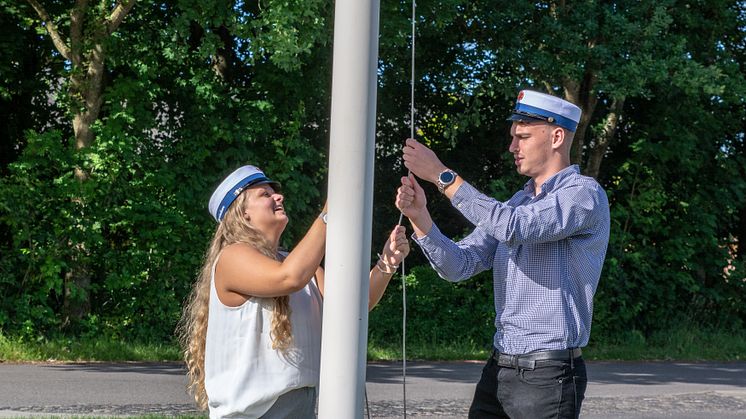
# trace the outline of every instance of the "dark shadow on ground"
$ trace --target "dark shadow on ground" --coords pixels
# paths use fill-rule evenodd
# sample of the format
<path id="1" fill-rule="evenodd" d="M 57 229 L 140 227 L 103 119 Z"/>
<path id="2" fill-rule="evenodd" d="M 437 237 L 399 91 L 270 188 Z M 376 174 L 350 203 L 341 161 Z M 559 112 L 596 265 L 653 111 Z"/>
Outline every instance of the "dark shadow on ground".
<path id="1" fill-rule="evenodd" d="M 183 363 L 178 362 L 160 363 L 137 362 L 119 363 L 98 362 L 94 363 L 75 363 L 55 364 L 45 365 L 44 367 L 56 370 L 67 371 L 91 372 L 104 373 L 126 373 L 170 375 L 186 375 L 186 370 Z"/>
<path id="2" fill-rule="evenodd" d="M 588 379 L 594 383 L 613 384 L 650 385 L 677 383 L 683 383 L 739 386 L 746 389 L 746 363 L 742 362 L 721 363 L 671 362 L 658 361 L 646 362 L 604 362 L 597 361 L 588 363 Z"/>
<path id="3" fill-rule="evenodd" d="M 481 372 L 484 365 L 482 362 L 430 362 L 408 361 L 406 369 L 407 379 L 427 378 L 434 379 L 438 381 L 469 384 L 475 384 L 481 375 Z M 402 383 L 402 364 L 400 360 L 399 362 L 370 362 L 367 366 L 366 382 L 386 384 Z"/>
<path id="4" fill-rule="evenodd" d="M 612 362 L 595 361 L 587 363 L 589 382 L 605 384 L 653 385 L 682 383 L 736 386 L 746 388 L 746 362 L 719 363 L 669 362 Z M 454 383 L 476 383 L 479 379 L 484 364 L 480 361 L 468 362 L 439 362 L 407 361 L 407 378 L 414 380 L 425 378 Z M 66 371 L 179 375 L 185 375 L 186 371 L 182 363 L 147 363 L 134 362 L 130 363 L 72 363 L 44 365 L 44 368 Z M 367 367 L 366 381 L 376 383 L 400 383 L 402 379 L 402 362 L 368 362 Z"/>
<path id="5" fill-rule="evenodd" d="M 740 386 L 746 389 L 746 362 L 720 363 L 662 362 L 602 362 L 595 361 L 587 363 L 588 377 L 591 383 L 641 385 L 655 385 L 679 383 Z M 415 362 L 407 362 L 407 379 L 428 378 L 444 382 L 465 383 L 475 383 L 479 380 L 483 366 L 482 362 Z M 378 362 L 367 364 L 367 381 L 375 383 L 400 383 L 402 379 L 402 362 Z"/>

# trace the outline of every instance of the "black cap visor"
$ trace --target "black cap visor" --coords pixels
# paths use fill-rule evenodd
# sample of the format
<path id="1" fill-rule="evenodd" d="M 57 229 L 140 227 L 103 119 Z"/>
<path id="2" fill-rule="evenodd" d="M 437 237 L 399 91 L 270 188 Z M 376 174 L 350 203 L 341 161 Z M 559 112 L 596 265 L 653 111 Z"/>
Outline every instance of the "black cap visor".
<path id="1" fill-rule="evenodd" d="M 519 113 L 514 113 L 506 120 L 511 121 L 516 121 L 529 123 L 534 122 L 541 122 L 550 123 L 549 118 L 539 115 L 521 112 Z"/>
<path id="2" fill-rule="evenodd" d="M 267 178 L 260 178 L 247 184 L 244 188 L 245 189 L 256 186 L 267 184 L 271 186 L 274 190 L 275 192 L 279 192 L 281 189 L 281 184 L 278 182 L 271 180 Z"/>

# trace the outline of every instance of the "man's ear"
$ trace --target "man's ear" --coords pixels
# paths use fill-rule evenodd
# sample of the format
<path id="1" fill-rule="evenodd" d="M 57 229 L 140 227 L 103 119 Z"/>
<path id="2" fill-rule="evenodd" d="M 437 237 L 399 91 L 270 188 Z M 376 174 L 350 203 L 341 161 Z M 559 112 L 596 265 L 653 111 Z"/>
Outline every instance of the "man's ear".
<path id="1" fill-rule="evenodd" d="M 554 127 L 551 132 L 550 135 L 551 140 L 553 149 L 556 150 L 560 148 L 564 145 L 567 138 L 566 137 L 564 129 L 558 127 Z"/>

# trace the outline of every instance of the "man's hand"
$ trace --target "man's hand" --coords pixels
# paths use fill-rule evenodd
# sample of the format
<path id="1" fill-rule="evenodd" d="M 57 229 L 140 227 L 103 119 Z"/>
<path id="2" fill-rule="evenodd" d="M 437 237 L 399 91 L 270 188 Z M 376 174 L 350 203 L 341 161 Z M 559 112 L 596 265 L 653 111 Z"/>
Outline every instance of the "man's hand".
<path id="1" fill-rule="evenodd" d="M 407 177 L 401 177 L 401 185 L 398 189 L 395 204 L 398 209 L 406 216 L 411 219 L 414 218 L 418 218 L 426 207 L 427 201 L 424 191 L 415 178 L 413 174 L 411 174 Z"/>
<path id="2" fill-rule="evenodd" d="M 398 209 L 410 220 L 417 236 L 422 237 L 428 233 L 432 225 L 432 220 L 426 206 L 427 203 L 424 191 L 416 180 L 414 175 L 412 173 L 407 177 L 402 177 L 401 180 L 402 185 L 398 188 L 395 204 Z"/>
<path id="3" fill-rule="evenodd" d="M 437 182 L 439 174 L 447 168 L 439 159 L 435 153 L 427 147 L 413 139 L 406 139 L 406 145 L 403 149 L 403 158 L 405 167 L 421 179 L 431 182 L 435 184 Z"/>

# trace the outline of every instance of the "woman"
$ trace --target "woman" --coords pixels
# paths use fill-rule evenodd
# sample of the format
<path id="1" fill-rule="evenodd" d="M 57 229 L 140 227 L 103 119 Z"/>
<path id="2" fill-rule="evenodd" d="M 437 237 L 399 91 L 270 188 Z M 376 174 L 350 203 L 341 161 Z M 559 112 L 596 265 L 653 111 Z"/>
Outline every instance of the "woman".
<path id="1" fill-rule="evenodd" d="M 294 249 L 288 253 L 277 251 L 281 236 L 288 222 L 278 185 L 254 166 L 243 166 L 232 173 L 217 187 L 210 200 L 209 211 L 219 224 L 205 258 L 201 273 L 194 285 L 181 322 L 180 337 L 188 368 L 189 386 L 200 408 L 209 408 L 211 418 L 229 417 L 303 418 L 314 417 L 320 355 L 322 297 L 324 288 L 324 272 L 320 265 L 325 249 L 326 207 Z M 410 250 L 403 226 L 392 231 L 375 268 L 370 271 L 369 310 L 379 301 L 392 275 Z"/>

